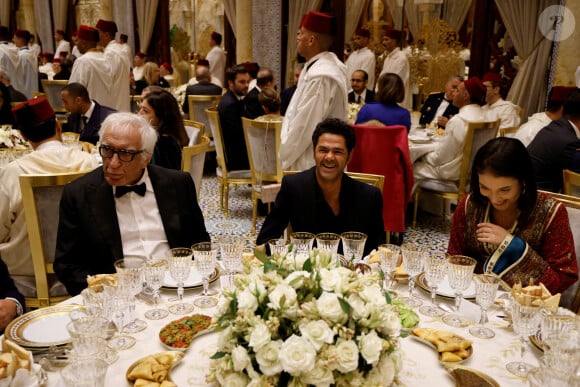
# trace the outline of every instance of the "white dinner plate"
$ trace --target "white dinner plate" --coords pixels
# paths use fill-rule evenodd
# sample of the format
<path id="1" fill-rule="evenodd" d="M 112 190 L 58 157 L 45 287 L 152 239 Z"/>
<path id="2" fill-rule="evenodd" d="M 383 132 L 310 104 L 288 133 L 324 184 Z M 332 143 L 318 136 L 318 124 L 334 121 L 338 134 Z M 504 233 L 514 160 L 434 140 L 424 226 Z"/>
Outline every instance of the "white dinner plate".
<path id="1" fill-rule="evenodd" d="M 184 282 L 184 289 L 191 289 L 203 286 L 202 276 L 193 265 L 188 277 Z M 162 288 L 171 289 L 177 289 L 177 283 L 171 276 L 167 269 L 162 287 Z M 217 280 L 220 276 L 220 269 L 216 264 L 216 268 L 214 272 L 210 277 L 209 282 L 212 283 Z"/>
<path id="2" fill-rule="evenodd" d="M 409 135 L 408 140 L 414 143 L 422 144 L 431 143 L 432 141 L 432 139 L 426 136 L 413 135 Z"/>

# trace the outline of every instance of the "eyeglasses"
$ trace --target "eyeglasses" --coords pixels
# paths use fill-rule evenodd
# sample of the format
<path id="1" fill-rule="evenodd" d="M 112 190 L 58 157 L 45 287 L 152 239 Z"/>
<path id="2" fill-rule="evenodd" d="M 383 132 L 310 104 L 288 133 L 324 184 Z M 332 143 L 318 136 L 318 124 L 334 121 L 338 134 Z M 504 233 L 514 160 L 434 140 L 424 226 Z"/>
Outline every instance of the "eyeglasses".
<path id="1" fill-rule="evenodd" d="M 99 145 L 99 154 L 104 158 L 112 158 L 116 153 L 120 161 L 125 162 L 130 162 L 134 160 L 135 156 L 143 152 L 143 150 L 123 150 L 125 149 L 118 150 L 106 145 Z"/>

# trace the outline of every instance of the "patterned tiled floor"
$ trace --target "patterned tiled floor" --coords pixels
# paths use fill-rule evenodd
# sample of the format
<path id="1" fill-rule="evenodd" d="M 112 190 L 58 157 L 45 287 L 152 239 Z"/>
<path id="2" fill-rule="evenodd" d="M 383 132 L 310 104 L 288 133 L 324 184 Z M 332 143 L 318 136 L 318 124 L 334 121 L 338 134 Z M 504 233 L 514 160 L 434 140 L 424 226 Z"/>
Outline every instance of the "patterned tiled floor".
<path id="1" fill-rule="evenodd" d="M 225 218 L 223 212 L 219 207 L 218 183 L 214 175 L 205 175 L 203 179 L 200 203 L 205 219 L 206 226 L 212 238 L 219 235 L 237 235 L 245 237 L 247 247 L 254 247 L 256 235 L 250 235 L 251 227 L 251 188 L 247 186 L 230 187 L 229 204 L 229 217 Z M 426 213 L 419 213 L 417 225 L 415 229 L 408 227 L 404 240 L 422 245 L 424 249 L 445 251 L 448 243 L 450 225 L 450 221 L 442 217 L 433 216 Z M 257 230 L 260 230 L 264 217 L 258 217 Z M 406 223 L 411 224 L 410 217 Z"/>

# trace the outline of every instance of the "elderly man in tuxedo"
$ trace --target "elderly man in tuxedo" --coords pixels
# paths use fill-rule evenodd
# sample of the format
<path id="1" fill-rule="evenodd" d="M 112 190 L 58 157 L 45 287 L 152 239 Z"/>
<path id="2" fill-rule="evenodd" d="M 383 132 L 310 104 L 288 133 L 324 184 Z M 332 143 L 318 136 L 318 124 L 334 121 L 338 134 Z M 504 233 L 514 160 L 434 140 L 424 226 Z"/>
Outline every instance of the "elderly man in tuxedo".
<path id="1" fill-rule="evenodd" d="M 194 182 L 189 174 L 164 168 L 149 164 L 157 139 L 157 133 L 143 117 L 128 113 L 113 113 L 106 118 L 101 127 L 99 152 L 103 159 L 103 166 L 67 185 L 64 189 L 60 205 L 60 212 L 54 268 L 58 277 L 71 295 L 76 295 L 87 286 L 86 276 L 101 273 L 115 273 L 114 262 L 126 256 L 149 257 L 163 257 L 170 248 L 188 247 L 195 243 L 210 240 L 198 202 Z"/>
<path id="2" fill-rule="evenodd" d="M 431 93 L 421 108 L 421 116 L 419 122 L 422 125 L 426 125 L 432 123 L 436 124 L 440 128 L 444 128 L 450 118 L 459 112 L 459 110 L 453 103 L 453 99 L 454 95 L 457 91 L 459 85 L 464 79 L 460 76 L 453 76 L 447 80 L 445 87 L 445 91 L 440 93 Z"/>

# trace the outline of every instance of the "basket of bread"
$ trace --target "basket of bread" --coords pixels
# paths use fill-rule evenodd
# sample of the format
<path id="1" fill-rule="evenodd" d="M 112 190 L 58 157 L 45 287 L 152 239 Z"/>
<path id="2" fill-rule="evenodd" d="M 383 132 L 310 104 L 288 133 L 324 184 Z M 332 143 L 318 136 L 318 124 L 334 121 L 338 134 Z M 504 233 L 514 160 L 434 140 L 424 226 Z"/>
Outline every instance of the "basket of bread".
<path id="1" fill-rule="evenodd" d="M 95 275 L 87 275 L 87 282 L 88 288 L 96 292 L 102 292 L 105 286 L 111 286 L 116 287 L 118 281 L 117 274 L 99 274 Z"/>
<path id="2" fill-rule="evenodd" d="M 139 360 L 131 365 L 127 371 L 126 376 L 127 381 L 133 386 L 138 387 L 176 387 L 177 385 L 173 383 L 170 376 L 170 372 L 173 367 L 181 361 L 184 355 L 182 352 L 174 351 L 169 351 L 147 356 Z"/>
<path id="3" fill-rule="evenodd" d="M 33 363 L 32 353 L 26 350 L 17 344 L 9 340 L 2 339 L 2 352 L 0 355 L 0 386 L 43 386 L 45 381 L 45 376 L 40 366 Z"/>
<path id="4" fill-rule="evenodd" d="M 428 328 L 416 328 L 412 330 L 412 337 L 430 346 L 436 350 L 438 354 L 439 361 L 443 363 L 460 363 L 470 358 L 473 353 L 472 341 L 464 338 L 451 332 L 443 330 Z"/>
<path id="5" fill-rule="evenodd" d="M 530 285 L 523 288 L 521 283 L 517 283 L 512 287 L 511 294 L 513 299 L 521 305 L 542 307 L 552 312 L 556 312 L 558 310 L 561 294 L 559 293 L 552 295 L 548 289 L 541 283 L 538 285 Z"/>

